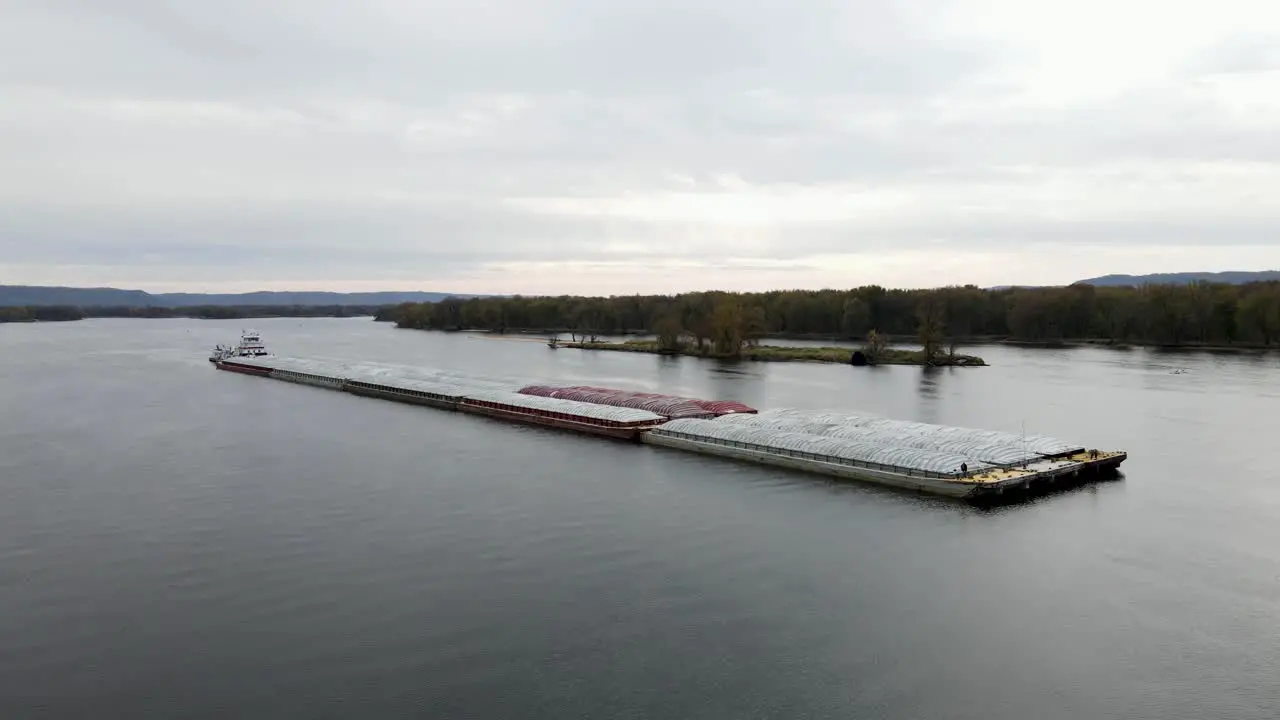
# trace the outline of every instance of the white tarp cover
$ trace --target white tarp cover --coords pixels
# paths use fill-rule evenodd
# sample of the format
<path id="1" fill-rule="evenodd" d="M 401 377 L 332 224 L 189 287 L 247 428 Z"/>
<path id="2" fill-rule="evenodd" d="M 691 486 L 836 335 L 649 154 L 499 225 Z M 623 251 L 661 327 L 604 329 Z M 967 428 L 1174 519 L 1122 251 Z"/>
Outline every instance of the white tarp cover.
<path id="1" fill-rule="evenodd" d="M 1035 434 L 1021 435 L 1016 433 L 993 430 L 949 426 L 883 418 L 874 415 L 832 411 L 807 411 L 787 408 L 762 411 L 758 417 L 764 417 L 860 428 L 893 434 L 897 436 L 967 442 L 993 447 L 1000 446 L 1042 455 L 1057 455 L 1077 452 L 1084 449 L 1083 445 L 1071 443 L 1056 438 Z"/>
<path id="2" fill-rule="evenodd" d="M 1041 459 L 1041 455 L 1032 450 L 1003 444 L 981 437 L 957 437 L 953 434 L 926 431 L 904 432 L 882 429 L 875 426 L 863 426 L 821 423 L 773 416 L 754 416 L 744 415 L 719 418 L 723 421 L 743 425 L 841 438 L 884 445 L 892 445 L 934 450 L 960 455 L 1002 466 L 1013 466 Z"/>
<path id="3" fill-rule="evenodd" d="M 525 383 L 491 378 L 459 372 L 423 367 L 389 365 L 376 363 L 354 362 L 322 358 L 301 358 L 273 356 L 254 358 L 230 358 L 237 362 L 260 367 L 285 370 L 311 375 L 344 380 L 355 380 L 381 385 L 428 390 L 422 383 L 460 390 L 513 390 Z"/>
<path id="4" fill-rule="evenodd" d="M 898 469 L 948 475 L 962 475 L 961 464 L 966 465 L 970 474 L 993 466 L 973 457 L 954 453 L 876 443 L 790 431 L 738 422 L 724 422 L 721 418 L 712 420 L 690 419 L 673 420 L 651 432 L 662 434 L 681 434 L 697 438 L 740 443 L 764 448 L 800 452 L 863 464 L 886 465 Z"/>

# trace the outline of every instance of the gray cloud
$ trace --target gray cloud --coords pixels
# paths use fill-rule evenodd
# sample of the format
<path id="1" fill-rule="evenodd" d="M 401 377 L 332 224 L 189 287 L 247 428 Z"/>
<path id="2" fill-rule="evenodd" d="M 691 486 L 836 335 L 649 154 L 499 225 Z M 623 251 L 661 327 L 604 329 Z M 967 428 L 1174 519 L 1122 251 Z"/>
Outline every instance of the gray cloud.
<path id="1" fill-rule="evenodd" d="M 959 268 L 986 253 L 1009 253 L 1005 271 L 1028 282 L 1067 281 L 1093 271 L 1038 259 L 1046 252 L 1088 247 L 1095 265 L 1141 257 L 1121 248 L 1176 246 L 1205 269 L 1259 259 L 1280 221 L 1280 200 L 1264 189 L 1280 181 L 1280 94 L 1276 11 L 1225 1 L 1209 15 L 1182 14 L 1123 43 L 1090 43 L 1090 20 L 1110 19 L 1103 4 L 1078 6 L 1073 26 L 1046 27 L 1000 4 L 845 2 L 634 1 L 452 2 L 237 0 L 218 2 L 46 0 L 7 7 L 0 38 L 0 246 L 8 270 L 73 283 L 168 277 L 167 282 L 217 283 L 220 272 L 314 287 L 389 278 L 418 285 L 487 282 L 491 291 L 522 291 L 531 267 L 567 262 L 560 280 L 569 291 L 592 266 L 643 277 L 646 265 L 668 262 L 765 280 L 775 271 L 800 276 L 836 255 L 858 256 L 850 283 L 878 281 L 865 258 L 947 253 Z M 921 267 L 912 282 L 982 282 Z M 1077 37 L 1086 55 L 1061 39 Z"/>

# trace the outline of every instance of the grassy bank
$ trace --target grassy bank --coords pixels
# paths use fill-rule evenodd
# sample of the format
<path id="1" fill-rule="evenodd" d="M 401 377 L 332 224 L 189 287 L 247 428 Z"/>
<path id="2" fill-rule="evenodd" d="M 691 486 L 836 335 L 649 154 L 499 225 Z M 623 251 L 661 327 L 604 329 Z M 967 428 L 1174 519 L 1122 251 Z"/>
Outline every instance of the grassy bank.
<path id="1" fill-rule="evenodd" d="M 770 362 L 813 362 L 849 364 L 854 350 L 850 348 L 834 347 L 803 347 L 760 345 L 746 348 L 737 359 Z M 734 359 L 709 353 L 699 352 L 697 348 L 686 345 L 677 352 L 661 350 L 655 340 L 633 340 L 622 342 L 574 342 L 560 343 L 560 347 L 588 350 L 597 350 L 704 357 L 720 357 L 726 359 Z M 885 349 L 875 365 L 927 365 L 923 351 L 911 350 Z M 986 364 L 980 357 L 958 354 L 953 357 L 945 355 L 934 358 L 933 366 L 982 366 Z"/>

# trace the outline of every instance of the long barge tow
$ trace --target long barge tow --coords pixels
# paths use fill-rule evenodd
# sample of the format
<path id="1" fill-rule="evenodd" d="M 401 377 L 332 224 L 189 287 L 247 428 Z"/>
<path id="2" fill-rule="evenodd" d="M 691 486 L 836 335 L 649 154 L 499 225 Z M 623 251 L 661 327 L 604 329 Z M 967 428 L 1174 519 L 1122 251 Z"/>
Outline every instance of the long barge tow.
<path id="1" fill-rule="evenodd" d="M 410 367 L 394 373 L 383 366 L 276 356 L 267 352 L 258 333 L 246 330 L 237 346 L 217 346 L 209 359 L 217 369 L 379 398 L 745 461 L 984 503 L 1012 502 L 1063 487 L 1116 477 L 1128 453 L 1093 449 L 1051 437 L 920 423 L 845 412 L 818 412 L 790 409 L 758 410 L 734 401 L 708 400 L 585 385 L 523 385 L 446 371 Z"/>

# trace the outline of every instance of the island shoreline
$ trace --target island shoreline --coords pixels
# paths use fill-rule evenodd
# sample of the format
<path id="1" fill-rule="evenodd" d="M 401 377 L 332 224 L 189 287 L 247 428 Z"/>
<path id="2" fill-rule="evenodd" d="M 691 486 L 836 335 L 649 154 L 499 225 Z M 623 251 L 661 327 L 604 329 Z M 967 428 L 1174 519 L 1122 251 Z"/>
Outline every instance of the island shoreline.
<path id="1" fill-rule="evenodd" d="M 887 348 L 882 349 L 879 357 L 868 357 L 866 349 L 834 347 L 757 345 L 745 347 L 739 354 L 718 354 L 687 345 L 676 349 L 661 349 L 655 341 L 602 342 L 571 342 L 550 343 L 553 347 L 597 351 L 627 352 L 645 354 L 702 358 L 729 361 L 774 362 L 806 362 L 828 364 L 875 365 L 905 365 L 947 367 L 987 367 L 985 361 L 980 357 L 969 355 L 942 353 L 929 360 L 922 351 Z M 855 361 L 860 356 L 863 362 Z"/>

